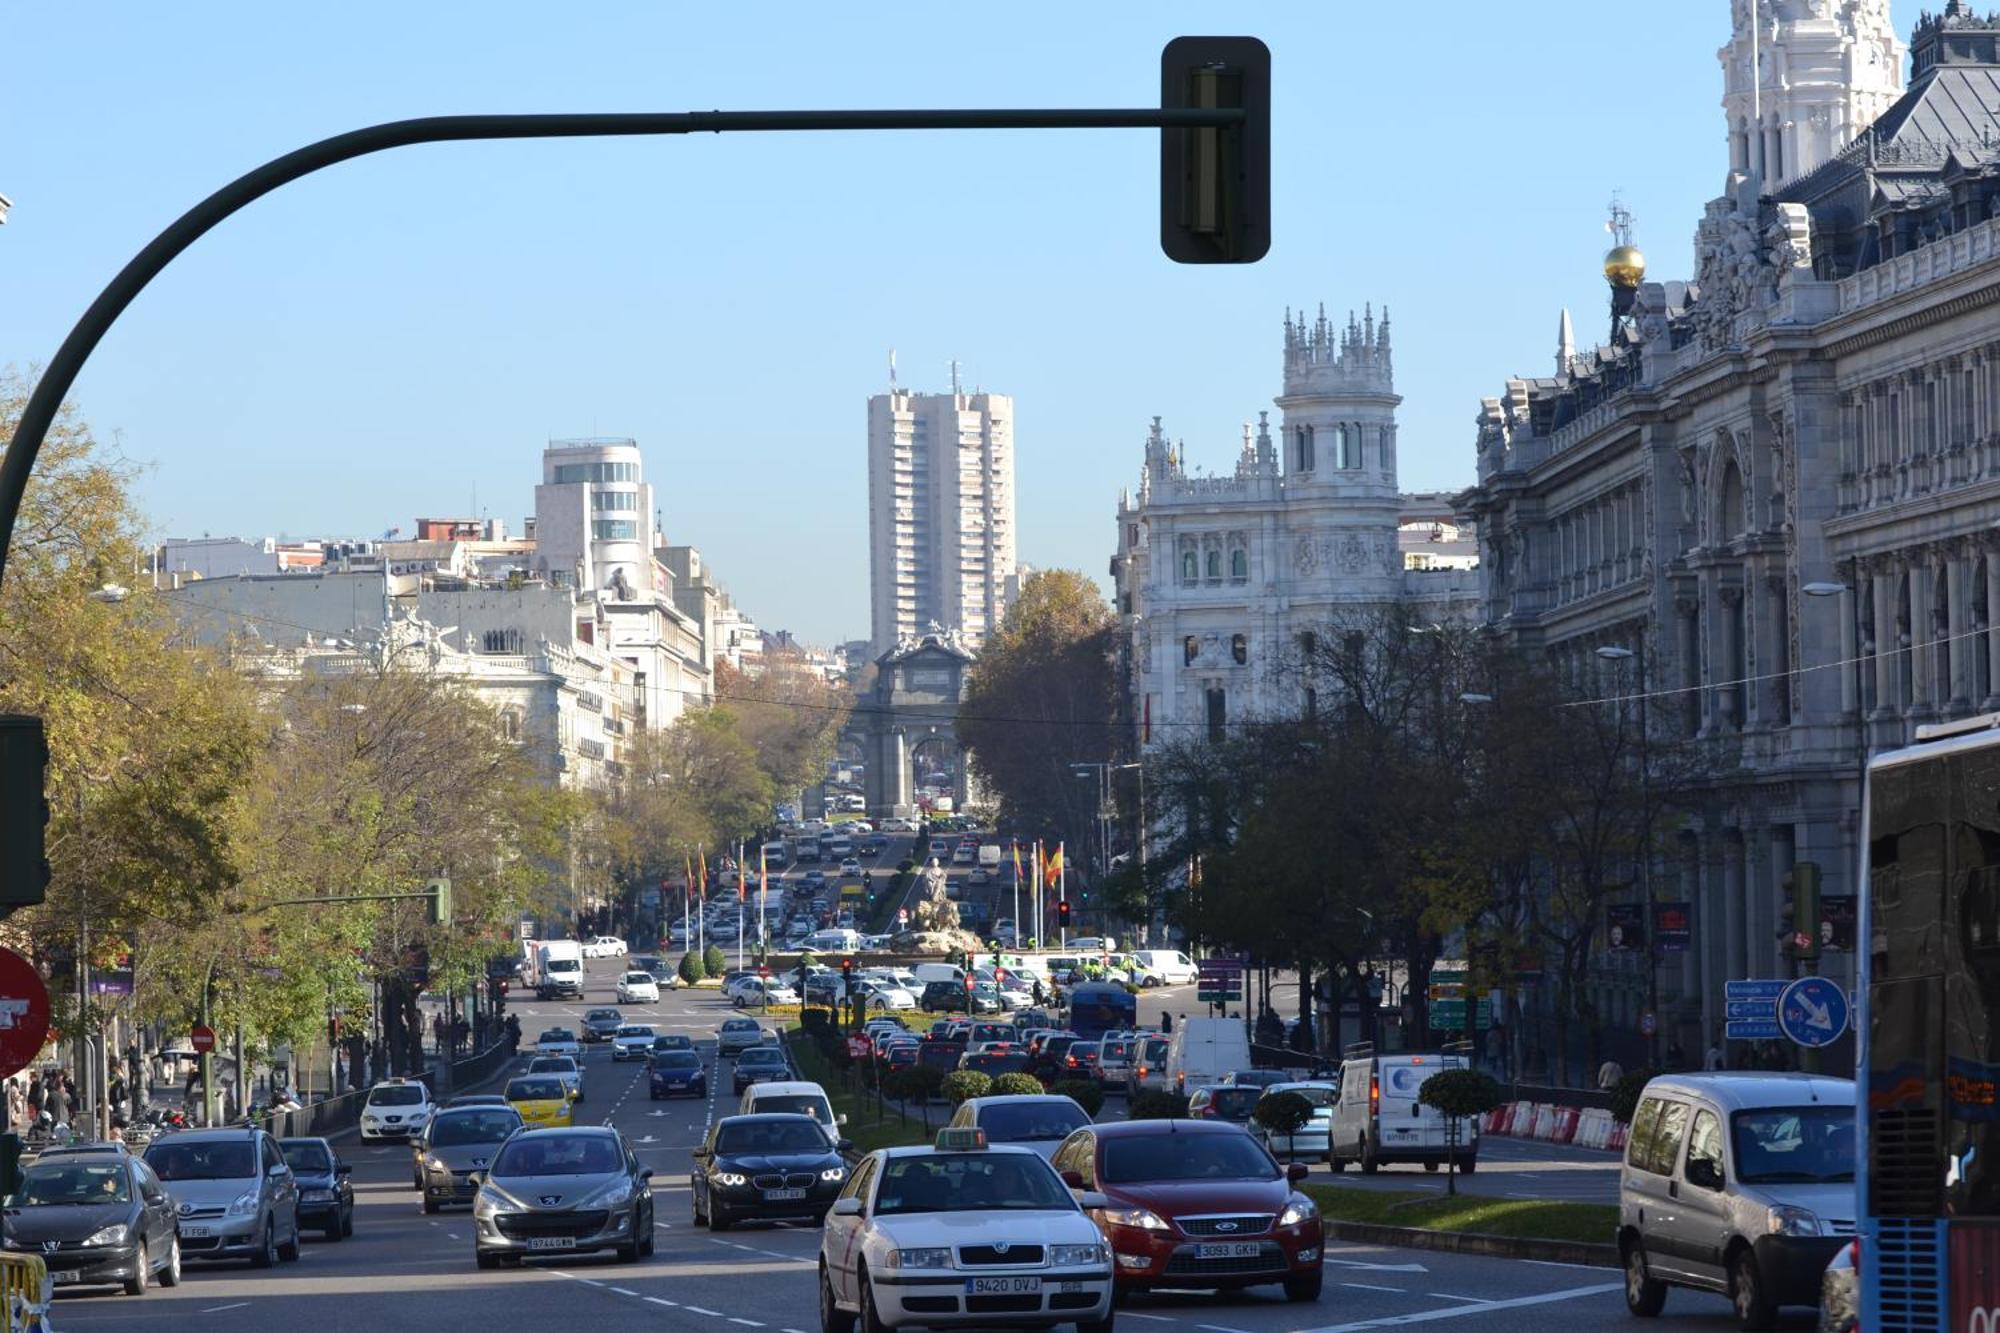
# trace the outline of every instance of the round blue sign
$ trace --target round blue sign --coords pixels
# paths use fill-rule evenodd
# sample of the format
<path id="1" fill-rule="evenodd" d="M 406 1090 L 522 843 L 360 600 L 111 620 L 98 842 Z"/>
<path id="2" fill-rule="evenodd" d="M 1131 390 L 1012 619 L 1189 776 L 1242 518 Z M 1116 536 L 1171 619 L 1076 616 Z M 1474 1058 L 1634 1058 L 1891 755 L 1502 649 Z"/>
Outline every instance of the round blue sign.
<path id="1" fill-rule="evenodd" d="M 1830 979 L 1815 976 L 1798 979 L 1785 988 L 1777 1002 L 1777 1016 L 1780 1029 L 1787 1038 L 1801 1046 L 1820 1047 L 1829 1045 L 1845 1033 L 1849 1020 L 1849 1002 L 1842 988 Z"/>

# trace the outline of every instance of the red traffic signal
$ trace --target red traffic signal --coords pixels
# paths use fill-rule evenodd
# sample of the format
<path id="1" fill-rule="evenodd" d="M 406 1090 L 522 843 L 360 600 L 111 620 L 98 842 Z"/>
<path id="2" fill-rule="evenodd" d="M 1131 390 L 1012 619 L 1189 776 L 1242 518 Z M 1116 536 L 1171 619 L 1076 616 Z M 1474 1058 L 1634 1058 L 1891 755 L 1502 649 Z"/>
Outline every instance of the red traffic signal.
<path id="1" fill-rule="evenodd" d="M 1070 924 L 1072 912 L 1070 904 L 1066 899 L 1058 902 L 1058 919 L 1061 926 L 1066 927 Z"/>

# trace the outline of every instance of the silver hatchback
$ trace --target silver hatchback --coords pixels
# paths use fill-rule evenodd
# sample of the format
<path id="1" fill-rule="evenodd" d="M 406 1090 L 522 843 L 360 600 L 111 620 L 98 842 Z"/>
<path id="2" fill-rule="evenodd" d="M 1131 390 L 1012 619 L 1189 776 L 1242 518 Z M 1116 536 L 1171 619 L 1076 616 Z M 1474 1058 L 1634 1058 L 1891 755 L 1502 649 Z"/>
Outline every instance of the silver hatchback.
<path id="1" fill-rule="evenodd" d="M 622 1261 L 632 1262 L 653 1252 L 655 1223 L 650 1167 L 641 1167 L 620 1134 L 609 1126 L 525 1130 L 510 1137 L 494 1156 L 490 1170 L 473 1172 L 476 1266 L 485 1269 L 535 1256 L 614 1250 Z"/>

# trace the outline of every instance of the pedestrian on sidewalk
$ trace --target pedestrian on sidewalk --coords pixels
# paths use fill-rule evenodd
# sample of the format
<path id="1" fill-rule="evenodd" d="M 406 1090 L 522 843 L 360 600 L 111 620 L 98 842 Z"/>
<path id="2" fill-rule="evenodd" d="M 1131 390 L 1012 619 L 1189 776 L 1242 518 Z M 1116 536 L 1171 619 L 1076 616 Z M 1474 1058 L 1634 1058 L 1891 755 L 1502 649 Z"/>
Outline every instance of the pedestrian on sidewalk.
<path id="1" fill-rule="evenodd" d="M 1607 1093 L 1613 1091 L 1624 1078 L 1624 1069 L 1615 1059 L 1606 1059 L 1600 1067 L 1597 1080 L 1599 1090 Z"/>

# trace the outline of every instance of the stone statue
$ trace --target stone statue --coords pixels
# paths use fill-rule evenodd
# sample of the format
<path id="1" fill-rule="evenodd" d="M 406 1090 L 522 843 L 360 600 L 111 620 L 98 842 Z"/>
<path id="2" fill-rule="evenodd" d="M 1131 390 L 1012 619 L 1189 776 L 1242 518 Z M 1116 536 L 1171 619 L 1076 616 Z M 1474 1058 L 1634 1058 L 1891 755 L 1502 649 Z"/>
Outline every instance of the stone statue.
<path id="1" fill-rule="evenodd" d="M 958 906 L 947 896 L 947 873 L 933 856 L 919 874 L 921 896 L 914 909 L 914 923 L 920 932 L 949 932 L 961 929 Z"/>

